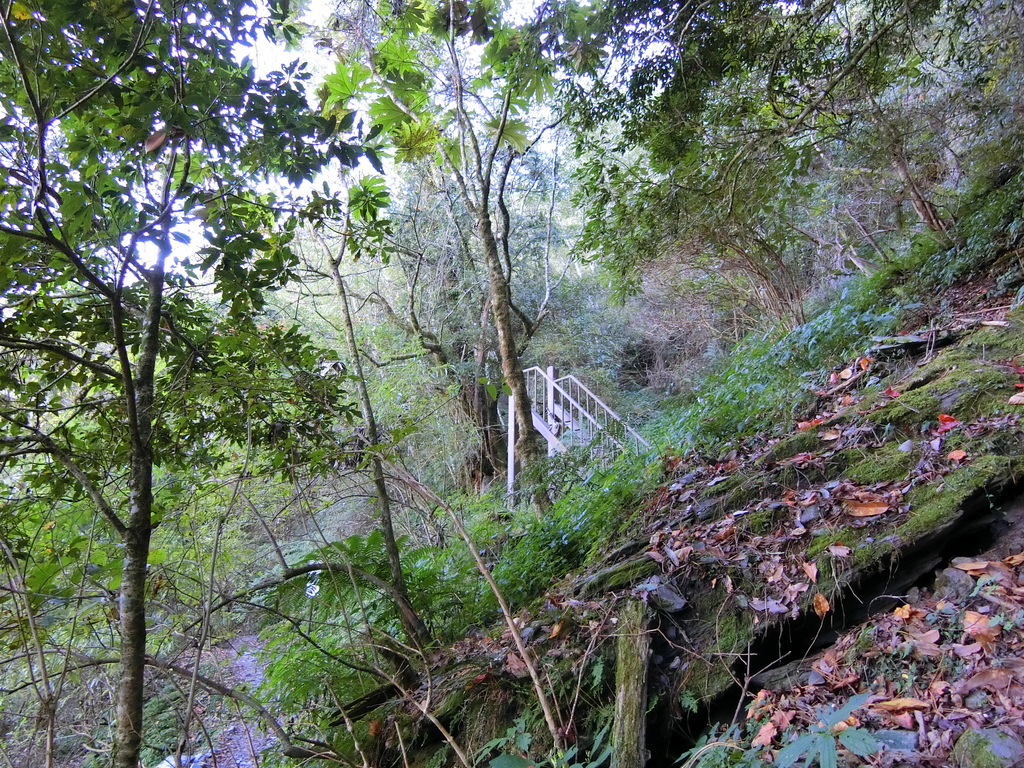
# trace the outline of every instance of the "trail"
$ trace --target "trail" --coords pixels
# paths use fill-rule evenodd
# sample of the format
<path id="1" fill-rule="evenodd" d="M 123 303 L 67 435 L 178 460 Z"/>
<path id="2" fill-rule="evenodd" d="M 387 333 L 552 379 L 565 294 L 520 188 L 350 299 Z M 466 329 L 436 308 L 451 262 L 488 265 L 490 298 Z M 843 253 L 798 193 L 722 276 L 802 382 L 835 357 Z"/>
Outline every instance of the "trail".
<path id="1" fill-rule="evenodd" d="M 218 746 L 208 763 L 212 768 L 259 768 L 261 752 L 276 738 L 266 732 L 262 724 L 254 721 L 251 713 L 242 708 L 231 724 L 222 731 Z M 257 690 L 263 679 L 263 666 L 258 657 L 263 644 L 256 635 L 242 635 L 212 650 L 219 662 L 227 665 L 226 682 L 231 686 L 251 692 Z"/>

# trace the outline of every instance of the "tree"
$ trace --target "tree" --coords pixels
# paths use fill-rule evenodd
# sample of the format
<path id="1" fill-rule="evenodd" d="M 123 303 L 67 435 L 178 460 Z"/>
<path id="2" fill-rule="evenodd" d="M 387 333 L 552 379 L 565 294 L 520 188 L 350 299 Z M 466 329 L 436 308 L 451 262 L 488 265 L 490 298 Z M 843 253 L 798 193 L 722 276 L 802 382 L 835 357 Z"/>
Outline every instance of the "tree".
<path id="1" fill-rule="evenodd" d="M 147 660 L 147 570 L 155 528 L 176 513 L 176 496 L 188 479 L 231 460 L 232 446 L 273 442 L 271 425 L 347 411 L 342 390 L 309 340 L 287 325 L 258 326 L 265 293 L 288 280 L 295 262 L 289 246 L 301 209 L 289 193 L 261 191 L 258 179 L 281 175 L 295 181 L 308 178 L 332 158 L 354 164 L 360 150 L 332 139 L 334 124 L 309 113 L 301 86 L 307 74 L 295 64 L 260 78 L 249 61 L 235 59 L 236 46 L 253 45 L 265 27 L 254 5 L 242 0 L 227 3 L 25 0 L 5 3 L 0 13 L 0 221 L 0 326 L 2 417 L 0 468 L 13 491 L 5 500 L 9 529 L 4 531 L 8 573 L 21 575 L 22 606 L 39 608 L 43 588 L 83 611 L 91 604 L 75 583 L 114 592 L 118 662 L 115 741 L 110 763 L 118 768 L 137 767 L 143 729 L 143 673 Z M 42 530 L 63 532 L 65 542 L 88 530 L 87 551 L 121 563 L 117 572 L 73 546 L 62 552 L 37 548 Z M 44 676 L 39 695 L 52 725 L 58 692 Z M 28 618 L 38 663 L 45 668 L 41 623 Z M 104 525 L 82 525 L 81 509 L 92 506 Z M 199 229 L 203 243 L 189 244 Z"/>
<path id="2" fill-rule="evenodd" d="M 424 3 L 410 3 L 398 13 L 374 16 L 368 33 L 365 15 L 354 20 L 339 17 L 335 24 L 357 44 L 342 56 L 335 72 L 326 79 L 324 109 L 344 121 L 355 122 L 357 113 L 350 102 L 370 101 L 365 112 L 373 126 L 370 134 L 394 152 L 397 161 L 432 157 L 452 182 L 459 203 L 470 216 L 476 258 L 487 277 L 488 295 L 485 308 L 495 331 L 502 374 L 514 405 L 517 454 L 527 465 L 542 456 L 520 358 L 522 341 L 534 332 L 545 310 L 542 306 L 533 319 L 518 311 L 512 295 L 514 259 L 510 249 L 511 220 L 505 194 L 512 169 L 546 129 L 538 128 L 530 136 L 529 111 L 553 90 L 551 55 L 558 34 L 552 17 L 541 17 L 519 28 L 503 22 L 497 7 L 453 3 L 434 8 Z M 525 333 L 517 333 L 516 323 L 521 323 Z"/>
<path id="3" fill-rule="evenodd" d="M 572 90 L 572 120 L 584 131 L 577 147 L 589 161 L 580 177 L 580 200 L 589 210 L 583 246 L 611 267 L 627 291 L 637 288 L 646 263 L 668 251 L 724 309 L 753 308 L 751 321 L 802 323 L 804 302 L 815 289 L 830 285 L 849 259 L 861 265 L 885 252 L 879 235 L 911 236 L 916 225 L 942 240 L 949 226 L 948 191 L 941 188 L 955 177 L 954 152 L 935 152 L 936 117 L 909 107 L 931 99 L 956 43 L 972 12 L 922 1 L 903 4 L 809 2 L 786 8 L 759 0 L 666 6 L 640 1 L 606 6 L 602 29 L 619 65 L 607 80 L 578 78 Z M 908 199 L 921 221 L 903 222 L 900 205 Z M 815 212 L 830 208 L 837 214 L 824 225 Z"/>

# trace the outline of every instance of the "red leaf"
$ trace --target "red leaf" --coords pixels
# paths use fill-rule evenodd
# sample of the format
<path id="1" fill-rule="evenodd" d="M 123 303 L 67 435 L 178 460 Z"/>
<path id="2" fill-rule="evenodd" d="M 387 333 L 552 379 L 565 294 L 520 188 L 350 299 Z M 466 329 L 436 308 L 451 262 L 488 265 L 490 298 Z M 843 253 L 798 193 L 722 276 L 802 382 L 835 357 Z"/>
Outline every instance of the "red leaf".
<path id="1" fill-rule="evenodd" d="M 901 393 L 893 388 L 892 387 L 888 387 L 884 390 L 883 394 L 891 398 L 896 398 L 900 397 Z"/>
<path id="2" fill-rule="evenodd" d="M 947 414 L 942 414 L 940 413 L 938 417 L 939 423 L 938 431 L 940 434 L 954 429 L 960 426 L 960 423 L 953 417 Z"/>

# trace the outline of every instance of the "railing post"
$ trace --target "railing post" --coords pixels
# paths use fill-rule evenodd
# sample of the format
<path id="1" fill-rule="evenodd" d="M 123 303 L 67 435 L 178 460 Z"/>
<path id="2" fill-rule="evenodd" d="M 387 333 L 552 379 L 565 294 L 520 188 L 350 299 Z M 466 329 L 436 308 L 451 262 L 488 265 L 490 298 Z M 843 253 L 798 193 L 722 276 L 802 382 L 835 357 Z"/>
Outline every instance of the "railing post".
<path id="1" fill-rule="evenodd" d="M 548 366 L 546 371 L 547 377 L 545 384 L 545 401 L 543 410 L 545 417 L 553 432 L 558 434 L 556 421 L 555 404 L 555 387 L 554 383 L 558 376 L 558 370 L 556 366 Z M 551 457 L 556 454 L 556 444 L 549 442 L 548 447 L 548 456 Z"/>
<path id="2" fill-rule="evenodd" d="M 507 431 L 508 435 L 507 458 L 507 491 L 510 497 L 514 494 L 515 474 L 515 451 L 516 429 L 515 403 L 513 395 L 508 395 L 508 422 Z"/>

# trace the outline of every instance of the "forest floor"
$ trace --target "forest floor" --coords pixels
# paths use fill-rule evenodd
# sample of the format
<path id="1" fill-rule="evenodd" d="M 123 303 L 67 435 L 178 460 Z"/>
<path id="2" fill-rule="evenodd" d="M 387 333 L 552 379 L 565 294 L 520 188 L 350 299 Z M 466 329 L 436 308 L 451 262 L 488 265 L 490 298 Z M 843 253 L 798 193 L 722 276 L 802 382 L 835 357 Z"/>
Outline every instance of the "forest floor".
<path id="1" fill-rule="evenodd" d="M 245 716 L 250 713 L 239 713 L 228 726 L 223 729 L 217 748 L 208 762 L 212 768 L 260 768 L 260 754 L 276 739 Z M 220 665 L 226 665 L 225 682 L 235 688 L 240 688 L 250 692 L 256 690 L 262 682 L 264 666 L 259 657 L 263 642 L 255 635 L 240 635 L 211 650 L 211 654 Z"/>

